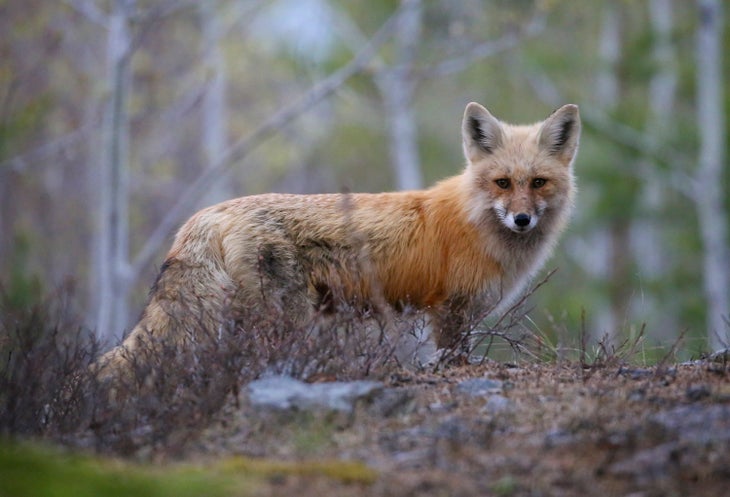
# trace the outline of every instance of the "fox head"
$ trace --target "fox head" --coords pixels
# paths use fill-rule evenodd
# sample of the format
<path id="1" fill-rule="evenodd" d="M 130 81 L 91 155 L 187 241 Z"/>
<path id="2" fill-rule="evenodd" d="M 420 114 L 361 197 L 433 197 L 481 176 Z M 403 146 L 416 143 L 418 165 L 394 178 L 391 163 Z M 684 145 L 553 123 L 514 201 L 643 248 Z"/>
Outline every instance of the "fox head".
<path id="1" fill-rule="evenodd" d="M 555 221 L 565 222 L 573 202 L 575 183 L 572 170 L 578 146 L 581 124 L 577 105 L 568 104 L 560 107 L 543 122 L 528 126 L 514 126 L 499 121 L 482 106 L 472 102 L 466 107 L 462 125 L 463 147 L 467 162 L 466 179 L 470 193 L 467 207 L 470 220 L 478 224 L 495 221 L 504 228 L 519 234 L 526 234 L 538 228 L 553 229 L 550 225 Z"/>

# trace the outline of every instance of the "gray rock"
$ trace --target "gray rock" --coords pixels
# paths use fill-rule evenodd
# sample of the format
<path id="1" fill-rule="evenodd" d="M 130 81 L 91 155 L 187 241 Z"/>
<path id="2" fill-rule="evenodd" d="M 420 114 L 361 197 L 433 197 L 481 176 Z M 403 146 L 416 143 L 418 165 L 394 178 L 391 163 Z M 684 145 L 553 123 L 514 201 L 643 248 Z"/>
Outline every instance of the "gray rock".
<path id="1" fill-rule="evenodd" d="M 384 388 L 383 383 L 370 381 L 337 382 L 309 384 L 287 376 L 272 376 L 251 382 L 248 386 L 250 403 L 255 406 L 281 410 L 295 409 L 300 410 L 324 410 L 348 413 L 352 412 L 357 401 L 370 397 Z"/>
<path id="2" fill-rule="evenodd" d="M 386 388 L 379 391 L 373 392 L 372 404 L 368 404 L 367 412 L 380 417 L 389 417 L 413 412 L 416 408 L 415 393 L 413 389 L 405 388 Z"/>
<path id="3" fill-rule="evenodd" d="M 730 465 L 730 453 L 727 449 L 730 438 L 730 406 L 725 404 L 705 405 L 695 403 L 676 407 L 650 416 L 636 427 L 637 442 L 642 446 L 649 446 L 611 464 L 607 468 L 608 473 L 616 476 L 635 478 L 640 484 L 653 485 L 670 477 L 681 477 L 685 479 L 691 479 L 713 475 L 724 478 Z"/>
<path id="4" fill-rule="evenodd" d="M 545 449 L 552 449 L 558 447 L 571 445 L 577 443 L 578 437 L 573 433 L 568 430 L 562 429 L 555 429 L 545 433 L 544 443 Z"/>
<path id="5" fill-rule="evenodd" d="M 493 394 L 495 395 L 490 395 L 483 409 L 487 412 L 496 414 L 502 412 L 509 410 L 513 406 L 508 398 L 498 394 Z"/>
<path id="6" fill-rule="evenodd" d="M 693 444 L 722 443 L 730 443 L 730 405 L 724 404 L 707 405 L 697 404 L 690 404 L 677 407 L 651 415 L 648 421 L 668 438 Z"/>
<path id="7" fill-rule="evenodd" d="M 459 391 L 465 394 L 473 396 L 484 396 L 492 394 L 500 394 L 503 390 L 503 381 L 484 378 L 474 378 L 466 380 L 460 382 L 457 387 Z"/>

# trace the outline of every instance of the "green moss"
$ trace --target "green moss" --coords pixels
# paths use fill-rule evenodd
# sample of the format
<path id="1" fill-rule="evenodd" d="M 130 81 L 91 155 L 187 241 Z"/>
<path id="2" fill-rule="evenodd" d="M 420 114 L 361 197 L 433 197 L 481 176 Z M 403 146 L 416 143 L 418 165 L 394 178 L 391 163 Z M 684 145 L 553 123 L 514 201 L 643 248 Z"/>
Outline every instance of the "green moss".
<path id="1" fill-rule="evenodd" d="M 193 466 L 189 464 L 151 467 L 113 459 L 94 457 L 25 443 L 19 444 L 0 441 L 0 497 L 13 497 L 25 495 L 41 497 L 109 497 L 133 495 L 137 497 L 159 497 L 163 496 L 190 497 L 203 495 L 207 497 L 226 496 L 248 496 L 267 479 L 290 476 L 327 478 L 345 484 L 373 484 L 378 474 L 362 462 L 331 460 L 295 461 L 290 462 L 240 457 L 233 457 L 217 463 Z"/>
<path id="2" fill-rule="evenodd" d="M 517 492 L 518 488 L 517 481 L 513 475 L 504 476 L 497 481 L 492 488 L 495 494 L 499 496 L 508 496 L 513 495 Z"/>
<path id="3" fill-rule="evenodd" d="M 86 456 L 25 444 L 16 445 L 5 442 L 0 445 L 0 496 L 12 496 L 31 495 L 41 497 L 94 497 L 102 495 L 108 497 L 134 495 L 138 497 L 174 495 L 178 497 L 207 495 L 211 497 L 229 495 L 234 487 L 234 481 L 226 478 L 214 478 L 198 469 L 182 468 L 166 469 L 150 469 L 134 464 Z M 236 495 L 246 495 L 246 492 L 240 491 Z"/>
<path id="4" fill-rule="evenodd" d="M 346 484 L 372 484 L 377 477 L 377 473 L 363 463 L 356 461 L 325 460 L 307 461 L 275 461 L 263 459 L 257 459 L 242 457 L 233 457 L 220 464 L 225 472 L 245 473 L 256 477 L 269 478 L 276 476 L 291 476 L 326 477 Z"/>

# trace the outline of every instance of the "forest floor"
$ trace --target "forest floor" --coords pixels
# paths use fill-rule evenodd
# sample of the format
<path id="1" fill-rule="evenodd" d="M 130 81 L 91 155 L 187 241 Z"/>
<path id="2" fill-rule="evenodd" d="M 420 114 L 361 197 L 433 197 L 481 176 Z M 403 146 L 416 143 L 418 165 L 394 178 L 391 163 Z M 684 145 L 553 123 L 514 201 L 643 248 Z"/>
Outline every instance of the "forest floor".
<path id="1" fill-rule="evenodd" d="M 93 438 L 54 438 L 67 448 L 49 449 L 51 437 L 40 435 L 41 447 L 0 437 L 0 497 L 25 495 L 186 496 L 280 496 L 313 497 L 336 496 L 632 496 L 726 496 L 730 487 L 730 364 L 728 351 L 712 359 L 647 367 L 630 366 L 617 357 L 595 363 L 526 360 L 511 364 L 491 360 L 424 373 L 391 368 L 376 381 L 337 382 L 323 374 L 303 382 L 288 377 L 260 375 L 258 380 L 243 384 L 210 414 L 191 408 L 184 419 L 160 415 L 153 424 L 144 425 L 145 413 L 135 428 L 106 431 L 108 441 L 121 434 L 148 440 L 128 454 L 94 449 Z M 2 397 L 10 408 L 23 399 L 33 402 L 35 394 L 21 393 L 32 377 L 42 389 L 45 383 L 34 365 Z M 20 421 L 43 422 L 34 418 L 46 410 L 44 400 L 39 409 L 23 409 Z M 170 427 L 161 438 L 148 428 L 156 423 Z M 205 402 L 196 396 L 181 398 L 186 402 Z M 92 423 L 85 432 L 100 429 Z"/>
<path id="2" fill-rule="evenodd" d="M 162 340 L 134 350 L 125 373 L 108 384 L 94 376 L 90 363 L 99 351 L 85 331 L 54 306 L 10 313 L 0 300 L 0 497 L 38 496 L 233 497 L 295 496 L 300 497 L 616 496 L 645 497 L 727 496 L 730 485 L 730 348 L 694 362 L 672 363 L 673 349 L 655 366 L 636 365 L 635 354 L 642 351 L 640 339 L 617 351 L 604 347 L 589 355 L 581 344 L 579 360 L 560 360 L 539 338 L 514 333 L 519 350 L 533 351 L 512 363 L 485 358 L 481 363 L 443 367 L 437 372 L 416 372 L 398 367 L 387 341 L 376 340 L 368 325 L 346 317 L 326 328 L 287 329 L 286 321 L 263 313 L 244 330 L 234 321 L 214 334 L 198 333 L 195 348 L 182 348 Z M 286 371 L 299 379 L 274 375 L 272 371 Z"/>
<path id="3" fill-rule="evenodd" d="M 585 367 L 575 364 L 483 364 L 448 369 L 438 374 L 394 374 L 369 396 L 359 399 L 351 412 L 264 409 L 251 403 L 244 392 L 215 416 L 215 420 L 187 450 L 184 459 L 208 466 L 221 460 L 238 461 L 242 468 L 257 460 L 266 471 L 249 490 L 252 495 L 343 496 L 524 496 L 722 496 L 730 489 L 730 367 L 723 363 L 699 361 L 680 365 L 637 368 L 622 366 Z"/>

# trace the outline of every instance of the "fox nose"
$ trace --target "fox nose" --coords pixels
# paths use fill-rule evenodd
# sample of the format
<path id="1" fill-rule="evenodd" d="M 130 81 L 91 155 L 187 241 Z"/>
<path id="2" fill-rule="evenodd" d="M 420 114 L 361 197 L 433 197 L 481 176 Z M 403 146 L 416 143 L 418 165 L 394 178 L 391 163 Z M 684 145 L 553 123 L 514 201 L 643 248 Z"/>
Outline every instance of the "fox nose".
<path id="1" fill-rule="evenodd" d="M 514 218 L 514 223 L 519 227 L 525 227 L 529 225 L 531 220 L 531 218 L 529 214 L 523 213 L 518 213 Z"/>

